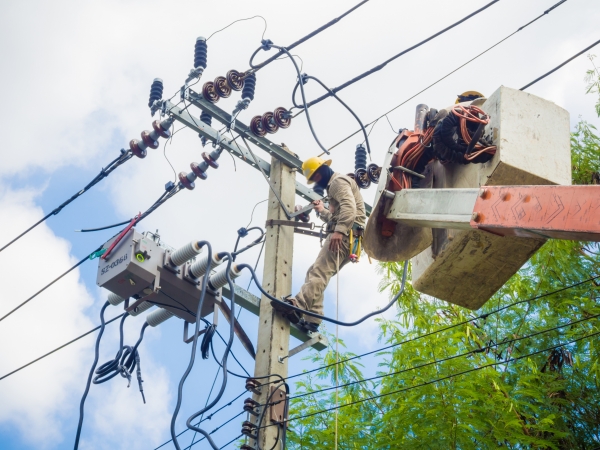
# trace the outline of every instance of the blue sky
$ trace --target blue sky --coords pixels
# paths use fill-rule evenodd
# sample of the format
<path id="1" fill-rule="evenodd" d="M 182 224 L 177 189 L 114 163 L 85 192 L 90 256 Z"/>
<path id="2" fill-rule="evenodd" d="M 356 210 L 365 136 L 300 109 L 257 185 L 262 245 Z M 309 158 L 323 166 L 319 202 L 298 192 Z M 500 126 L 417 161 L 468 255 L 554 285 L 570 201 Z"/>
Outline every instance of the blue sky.
<path id="1" fill-rule="evenodd" d="M 164 79 L 166 95 L 178 90 L 192 65 L 195 37 L 207 36 L 236 19 L 262 14 L 269 24 L 265 36 L 280 45 L 288 44 L 348 9 L 349 2 L 312 0 L 281 2 L 253 1 L 206 2 L 188 1 L 57 1 L 51 3 L 31 0 L 4 5 L 0 25 L 0 47 L 3 106 L 0 113 L 4 140 L 0 170 L 0 246 L 80 189 L 133 138 L 152 125 L 147 103 L 150 84 L 156 76 Z M 0 254 L 0 271 L 3 275 L 0 315 L 11 309 L 110 237 L 114 231 L 82 234 L 73 230 L 122 221 L 149 207 L 174 175 L 162 152 L 164 141 L 143 160 L 134 158 L 60 213 Z M 149 328 L 141 348 L 147 405 L 143 405 L 136 387 L 126 388 L 126 382 L 119 378 L 92 388 L 87 404 L 81 448 L 153 448 L 168 439 L 177 385 L 189 358 L 190 346 L 182 342 L 182 322 L 174 318 L 157 328 Z M 388 116 L 394 128 L 411 127 L 417 102 L 440 108 L 452 103 L 457 93 L 473 89 L 490 94 L 501 85 L 519 88 L 598 39 L 600 8 L 593 0 L 570 0 L 549 15 Z M 304 70 L 334 87 L 471 12 L 482 4 L 473 0 L 450 3 L 439 0 L 429 1 L 425 17 L 421 3 L 373 0 L 340 23 L 294 50 L 304 60 Z M 93 357 L 94 338 L 90 336 L 0 382 L 0 441 L 5 449 L 71 448 L 78 415 L 78 404 Z M 343 91 L 341 95 L 367 123 L 548 9 L 555 1 L 523 2 L 504 0 L 471 21 L 390 64 L 384 70 Z M 216 250 L 232 250 L 238 229 L 248 223 L 253 206 L 269 194 L 261 173 L 223 154 L 220 167 L 192 191 L 181 192 L 140 225 L 140 231 L 159 229 L 163 240 L 176 248 L 193 239 L 209 239 Z M 96 262 L 88 262 L 0 324 L 0 375 L 10 371 L 95 326 L 107 292 L 95 286 Z M 585 95 L 584 73 L 592 66 L 585 55 L 528 90 L 570 111 L 572 125 L 582 118 L 598 125 L 593 96 Z M 258 47 L 264 24 L 259 18 L 233 25 L 209 40 L 208 66 L 201 84 L 231 69 L 246 70 L 249 56 Z M 340 317 L 351 320 L 387 303 L 387 293 L 379 293 L 376 268 L 365 260 L 342 271 L 340 282 Z M 247 123 L 252 116 L 279 106 L 289 107 L 295 76 L 290 62 L 277 61 L 259 73 L 255 102 L 239 118 Z M 357 129 L 355 121 L 331 99 L 315 107 L 312 116 L 320 139 L 329 147 Z M 204 405 L 218 365 L 210 360 L 198 360 L 187 382 L 178 428 L 183 431 L 185 418 Z M 200 158 L 201 146 L 196 133 L 182 129 L 165 150 L 178 173 Z M 320 152 L 301 116 L 288 128 L 271 137 L 277 143 L 284 142 L 303 159 Z M 376 323 L 371 319 L 359 327 L 339 330 L 350 351 L 360 353 L 379 347 Z M 297 290 L 319 247 L 317 240 L 297 235 L 295 242 L 293 286 Z M 379 162 L 395 134 L 382 119 L 370 134 L 374 162 Z M 355 138 L 333 151 L 334 168 L 342 173 L 352 170 Z M 111 359 L 117 348 L 117 325 L 109 325 L 102 343 L 100 361 Z M 206 423 L 210 430 L 242 410 L 240 400 Z M 214 435 L 221 445 L 239 434 L 241 417 Z M 126 320 L 125 343 L 135 343 L 144 317 Z M 256 341 L 257 318 L 245 310 L 240 319 L 249 336 Z M 290 359 L 290 375 L 312 367 L 303 354 Z M 224 404 L 243 391 L 243 381 L 230 377 Z M 254 363 L 237 341 L 232 350 L 251 374 Z M 333 282 L 326 297 L 326 314 L 334 315 L 335 287 Z M 263 226 L 267 210 L 264 203 L 255 208 L 254 224 Z M 376 371 L 377 358 L 363 360 L 367 374 Z M 241 262 L 255 263 L 257 248 L 240 257 Z M 234 107 L 234 97 L 217 105 L 230 112 Z M 309 98 L 320 95 L 318 88 L 307 85 Z M 192 433 L 187 432 L 181 444 L 189 445 Z M 374 191 L 365 192 L 365 200 L 371 203 Z M 112 307 L 106 317 L 120 313 Z M 232 360 L 232 371 L 242 371 Z M 238 283 L 247 287 L 246 275 Z M 219 325 L 222 335 L 228 327 Z"/>

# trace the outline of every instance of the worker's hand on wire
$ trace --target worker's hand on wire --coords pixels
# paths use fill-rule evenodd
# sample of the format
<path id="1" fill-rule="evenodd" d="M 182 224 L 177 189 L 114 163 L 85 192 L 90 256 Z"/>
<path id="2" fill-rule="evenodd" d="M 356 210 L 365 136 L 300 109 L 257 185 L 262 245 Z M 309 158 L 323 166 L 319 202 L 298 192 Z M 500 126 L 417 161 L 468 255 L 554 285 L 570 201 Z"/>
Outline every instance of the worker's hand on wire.
<path id="1" fill-rule="evenodd" d="M 334 252 L 337 251 L 341 250 L 341 247 L 343 238 L 343 234 L 339 232 L 333 232 L 330 239 L 329 250 Z"/>
<path id="2" fill-rule="evenodd" d="M 323 200 L 315 200 L 311 203 L 313 203 L 315 211 L 320 214 L 324 211 L 325 207 L 323 202 L 321 201 Z"/>

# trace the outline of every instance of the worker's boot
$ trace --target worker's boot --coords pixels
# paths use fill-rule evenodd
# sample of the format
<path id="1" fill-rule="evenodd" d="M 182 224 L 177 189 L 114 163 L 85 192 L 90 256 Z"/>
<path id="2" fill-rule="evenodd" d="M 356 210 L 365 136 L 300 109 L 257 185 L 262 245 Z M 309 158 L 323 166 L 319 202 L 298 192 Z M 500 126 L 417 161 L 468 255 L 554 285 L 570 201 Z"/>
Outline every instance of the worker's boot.
<path id="1" fill-rule="evenodd" d="M 320 325 L 320 323 L 310 322 L 307 321 L 303 319 L 298 324 L 302 330 L 308 333 L 313 333 L 317 332 Z"/>
<path id="2" fill-rule="evenodd" d="M 289 296 L 284 298 L 280 301 L 271 300 L 271 305 L 274 309 L 278 311 L 292 323 L 298 324 L 302 318 L 302 313 L 291 308 L 290 309 L 288 305 L 298 308 L 303 308 L 296 299 Z"/>

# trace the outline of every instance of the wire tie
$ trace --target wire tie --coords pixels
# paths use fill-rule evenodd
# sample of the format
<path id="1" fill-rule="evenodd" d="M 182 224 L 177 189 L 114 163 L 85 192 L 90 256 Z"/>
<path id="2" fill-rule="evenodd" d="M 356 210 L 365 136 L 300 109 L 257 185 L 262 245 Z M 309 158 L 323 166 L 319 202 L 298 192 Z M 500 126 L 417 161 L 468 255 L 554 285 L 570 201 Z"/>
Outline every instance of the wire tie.
<path id="1" fill-rule="evenodd" d="M 98 258 L 106 252 L 106 248 L 104 248 L 99 250 L 98 250 L 90 254 L 89 259 L 92 260 L 96 258 Z"/>

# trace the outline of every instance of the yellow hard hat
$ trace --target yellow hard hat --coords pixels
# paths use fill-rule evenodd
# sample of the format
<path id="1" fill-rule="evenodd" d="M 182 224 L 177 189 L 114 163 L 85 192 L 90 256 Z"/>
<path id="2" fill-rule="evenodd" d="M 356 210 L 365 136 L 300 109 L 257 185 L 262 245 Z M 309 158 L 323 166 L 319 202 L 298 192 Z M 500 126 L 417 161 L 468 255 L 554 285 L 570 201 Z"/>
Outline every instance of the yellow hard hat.
<path id="1" fill-rule="evenodd" d="M 456 104 L 463 102 L 475 100 L 475 99 L 484 97 L 484 95 L 479 92 L 475 91 L 467 91 L 457 96 L 455 103 Z"/>
<path id="2" fill-rule="evenodd" d="M 303 162 L 302 167 L 302 171 L 309 184 L 315 183 L 310 179 L 314 174 L 321 166 L 325 164 L 325 165 L 330 166 L 333 160 L 325 160 L 317 156 L 318 157 L 312 157 Z"/>

